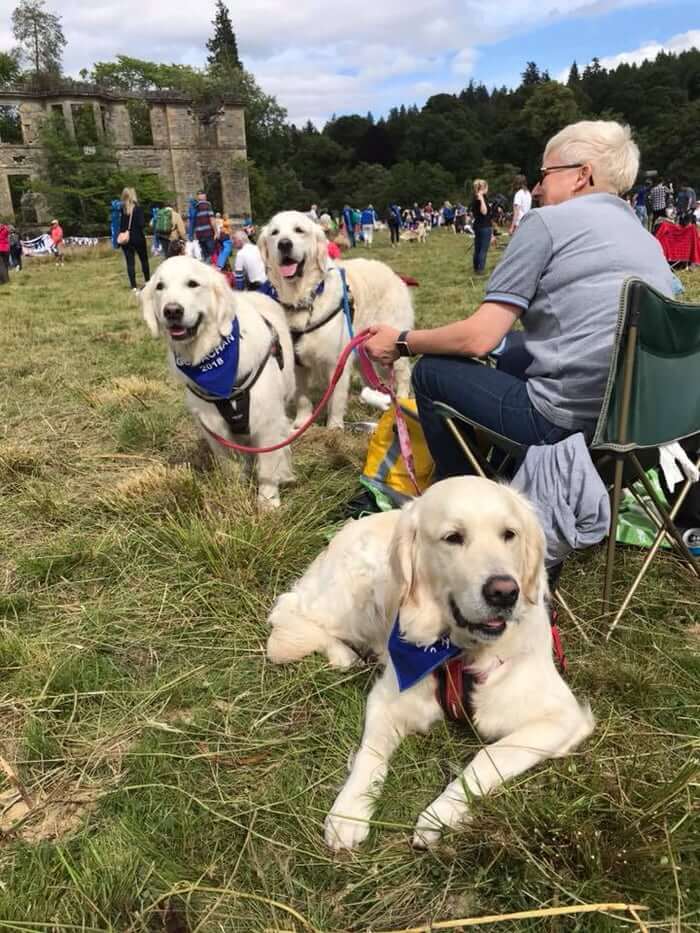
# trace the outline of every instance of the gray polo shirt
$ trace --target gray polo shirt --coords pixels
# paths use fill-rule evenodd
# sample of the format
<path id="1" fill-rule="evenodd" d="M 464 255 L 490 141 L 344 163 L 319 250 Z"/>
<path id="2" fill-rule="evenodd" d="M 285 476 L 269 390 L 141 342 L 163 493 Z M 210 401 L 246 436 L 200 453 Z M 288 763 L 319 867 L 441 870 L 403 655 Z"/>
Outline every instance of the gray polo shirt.
<path id="1" fill-rule="evenodd" d="M 525 333 L 525 345 L 533 360 L 526 373 L 528 394 L 535 409 L 554 424 L 566 429 L 592 431 L 601 407 L 611 355 L 622 284 L 628 276 L 637 276 L 667 296 L 673 295 L 673 278 L 658 241 L 641 226 L 633 210 L 622 199 L 610 194 L 596 193 L 569 200 L 561 204 L 534 209 L 525 215 L 489 281 L 484 301 L 508 302 L 521 310 L 521 319 Z"/>

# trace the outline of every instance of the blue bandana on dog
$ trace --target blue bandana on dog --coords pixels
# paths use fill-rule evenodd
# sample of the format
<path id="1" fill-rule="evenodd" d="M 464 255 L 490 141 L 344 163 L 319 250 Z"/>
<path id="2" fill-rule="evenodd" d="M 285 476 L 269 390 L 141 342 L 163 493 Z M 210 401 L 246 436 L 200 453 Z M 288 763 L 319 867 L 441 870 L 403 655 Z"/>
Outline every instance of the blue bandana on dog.
<path id="1" fill-rule="evenodd" d="M 240 326 L 236 317 L 232 325 L 232 332 L 213 350 L 209 353 L 196 365 L 186 364 L 175 354 L 175 362 L 178 369 L 205 394 L 217 398 L 226 399 L 230 398 L 236 385 L 239 357 Z"/>
<path id="2" fill-rule="evenodd" d="M 397 616 L 388 641 L 388 649 L 396 674 L 400 691 L 404 691 L 450 660 L 461 654 L 462 649 L 454 645 L 447 635 L 428 646 L 422 647 L 406 641 L 401 633 Z"/>

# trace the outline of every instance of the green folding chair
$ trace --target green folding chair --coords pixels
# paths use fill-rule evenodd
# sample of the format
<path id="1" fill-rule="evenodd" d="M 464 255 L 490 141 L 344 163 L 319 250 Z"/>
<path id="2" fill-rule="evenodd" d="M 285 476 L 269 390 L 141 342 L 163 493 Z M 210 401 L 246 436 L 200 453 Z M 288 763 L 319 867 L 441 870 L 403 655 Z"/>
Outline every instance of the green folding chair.
<path id="1" fill-rule="evenodd" d="M 697 435 L 700 447 L 700 306 L 668 299 L 639 279 L 631 278 L 623 283 L 610 367 L 602 407 L 589 448 L 593 462 L 611 491 L 611 524 L 608 539 L 603 600 L 604 613 L 609 613 L 614 570 L 616 532 L 623 488 L 628 486 L 659 531 L 611 624 L 608 638 L 622 617 L 665 537 L 695 574 L 700 578 L 700 562 L 689 550 L 673 521 L 692 484 L 687 480 L 670 511 L 660 499 L 645 470 L 657 460 L 659 447 Z M 522 458 L 527 448 L 483 426 L 445 404 L 437 402 L 434 409 L 442 416 L 475 473 L 492 478 L 501 476 L 514 459 Z M 459 424 L 473 428 L 485 448 L 460 431 Z M 640 482 L 648 498 L 638 495 L 633 485 Z"/>

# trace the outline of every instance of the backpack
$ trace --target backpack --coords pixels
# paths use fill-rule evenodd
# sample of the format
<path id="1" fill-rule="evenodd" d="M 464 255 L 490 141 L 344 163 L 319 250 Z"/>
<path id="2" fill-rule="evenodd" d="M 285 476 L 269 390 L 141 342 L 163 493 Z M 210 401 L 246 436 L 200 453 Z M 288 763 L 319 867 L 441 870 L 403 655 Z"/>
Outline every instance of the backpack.
<path id="1" fill-rule="evenodd" d="M 173 227 L 172 214 L 172 210 L 168 207 L 159 209 L 156 218 L 155 231 L 157 235 L 165 237 L 170 235 Z"/>
<path id="2" fill-rule="evenodd" d="M 360 481 L 365 490 L 371 494 L 381 511 L 399 506 L 416 495 L 401 454 L 396 427 L 396 417 L 393 407 L 382 415 L 370 439 L 365 463 Z M 407 423 L 413 452 L 415 472 L 419 488 L 423 492 L 431 483 L 434 470 L 434 464 L 426 443 L 418 417 L 415 399 L 401 399 L 400 404 Z"/>

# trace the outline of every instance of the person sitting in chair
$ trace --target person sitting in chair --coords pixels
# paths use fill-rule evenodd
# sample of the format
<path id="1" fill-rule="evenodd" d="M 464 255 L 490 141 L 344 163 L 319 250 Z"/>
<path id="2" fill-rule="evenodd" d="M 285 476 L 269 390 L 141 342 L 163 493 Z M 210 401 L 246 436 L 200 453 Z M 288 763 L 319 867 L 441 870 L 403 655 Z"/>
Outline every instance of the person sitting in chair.
<path id="1" fill-rule="evenodd" d="M 609 366 L 623 280 L 635 275 L 666 295 L 673 295 L 673 279 L 658 242 L 642 227 L 630 206 L 620 197 L 635 184 L 640 153 L 629 128 L 612 121 L 585 121 L 570 125 L 549 140 L 544 153 L 539 180 L 533 192 L 541 206 L 526 213 L 487 283 L 485 299 L 470 317 L 441 327 L 400 333 L 386 325 L 374 326 L 366 347 L 371 358 L 388 366 L 401 355 L 422 355 L 412 374 L 420 420 L 436 466 L 436 479 L 473 472 L 443 419 L 435 410 L 434 402 L 443 402 L 478 423 L 524 446 L 551 444 L 580 431 L 590 440 L 601 408 Z M 519 320 L 524 333 L 510 335 L 496 369 L 482 365 L 473 357 L 483 357 L 496 349 Z"/>

